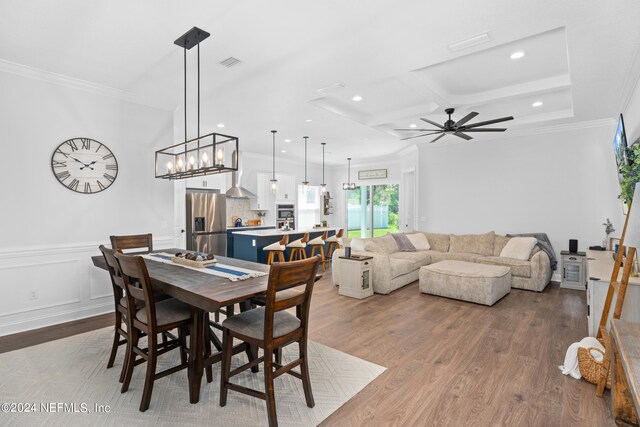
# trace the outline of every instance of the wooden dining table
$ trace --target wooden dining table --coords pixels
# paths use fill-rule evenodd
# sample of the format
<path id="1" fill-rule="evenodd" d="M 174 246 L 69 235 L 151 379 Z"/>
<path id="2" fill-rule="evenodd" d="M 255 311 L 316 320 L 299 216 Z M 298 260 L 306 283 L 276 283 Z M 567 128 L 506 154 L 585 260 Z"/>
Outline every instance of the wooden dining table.
<path id="1" fill-rule="evenodd" d="M 242 311 L 250 308 L 249 302 L 250 298 L 266 295 L 268 275 L 244 280 L 232 281 L 227 278 L 213 275 L 182 267 L 178 265 L 145 259 L 152 287 L 157 290 L 190 305 L 193 310 L 188 372 L 190 403 L 198 403 L 204 369 L 221 360 L 221 353 L 210 355 L 205 350 L 208 337 L 209 326 L 206 321 L 208 314 L 233 305 L 239 302 Z M 219 256 L 215 256 L 219 263 L 268 273 L 270 267 L 268 265 Z M 103 256 L 93 256 L 92 261 L 95 267 L 107 270 L 107 266 Z M 234 354 L 245 350 L 250 360 L 255 356 L 255 350 L 244 345 L 235 347 Z M 187 252 L 182 249 L 173 248 L 154 251 L 168 253 Z"/>

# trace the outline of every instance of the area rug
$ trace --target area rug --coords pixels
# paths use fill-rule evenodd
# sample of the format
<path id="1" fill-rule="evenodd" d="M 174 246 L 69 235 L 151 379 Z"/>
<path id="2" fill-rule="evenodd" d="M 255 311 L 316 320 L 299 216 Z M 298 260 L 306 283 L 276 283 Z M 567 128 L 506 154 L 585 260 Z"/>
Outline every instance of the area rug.
<path id="1" fill-rule="evenodd" d="M 151 425 L 156 426 L 254 426 L 267 425 L 266 406 L 262 400 L 230 391 L 226 407 L 219 407 L 219 364 L 213 365 L 213 383 L 207 383 L 204 377 L 199 404 L 189 404 L 187 372 L 184 370 L 156 381 L 149 409 L 143 413 L 138 411 L 144 382 L 145 364 L 136 367 L 128 393 L 121 394 L 118 381 L 124 350 L 121 346 L 114 368 L 106 369 L 113 331 L 110 327 L 0 355 L 0 419 L 3 426 Z M 312 341 L 308 349 L 310 374 L 315 403 L 314 409 L 306 406 L 301 380 L 286 374 L 275 379 L 275 392 L 279 426 L 313 426 L 325 419 L 382 373 L 385 368 Z M 236 383 L 260 390 L 264 389 L 263 367 L 257 374 L 246 371 L 233 378 Z M 180 356 L 176 350 L 159 357 L 158 371 L 177 364 Z M 297 358 L 297 345 L 284 348 L 282 361 L 287 362 Z M 233 357 L 233 367 L 246 361 L 244 353 Z"/>

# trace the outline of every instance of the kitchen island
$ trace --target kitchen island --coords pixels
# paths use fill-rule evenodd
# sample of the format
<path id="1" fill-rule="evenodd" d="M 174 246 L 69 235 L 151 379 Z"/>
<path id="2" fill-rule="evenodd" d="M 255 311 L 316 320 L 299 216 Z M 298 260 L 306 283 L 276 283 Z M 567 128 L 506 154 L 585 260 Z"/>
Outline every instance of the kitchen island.
<path id="1" fill-rule="evenodd" d="M 226 254 L 227 257 L 234 258 L 234 241 L 232 233 L 236 231 L 261 230 L 275 230 L 275 225 L 268 226 L 270 225 L 259 225 L 257 226 L 243 226 L 239 227 L 233 226 L 227 226 L 227 236 L 226 243 L 227 247 Z"/>
<path id="2" fill-rule="evenodd" d="M 327 230 L 329 236 L 336 234 L 340 227 L 324 227 L 322 228 L 302 229 L 285 231 L 278 229 L 264 229 L 233 231 L 231 233 L 233 237 L 233 257 L 239 259 L 267 264 L 268 252 L 263 250 L 264 247 L 281 239 L 284 234 L 289 235 L 289 242 L 302 238 L 304 233 L 308 232 L 310 240 L 321 235 Z M 289 261 L 290 251 L 288 248 L 285 252 L 285 259 Z M 311 251 L 311 247 L 306 247 L 307 256 L 310 256 Z"/>

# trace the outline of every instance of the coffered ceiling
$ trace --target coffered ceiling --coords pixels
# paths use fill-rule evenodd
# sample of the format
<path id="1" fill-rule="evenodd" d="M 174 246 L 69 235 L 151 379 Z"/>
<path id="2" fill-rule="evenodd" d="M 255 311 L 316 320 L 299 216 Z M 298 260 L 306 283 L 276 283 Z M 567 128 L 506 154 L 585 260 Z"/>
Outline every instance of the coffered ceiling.
<path id="1" fill-rule="evenodd" d="M 278 147 L 288 151 L 280 156 L 302 158 L 302 136 L 310 136 L 310 161 L 319 161 L 320 142 L 327 142 L 327 162 L 341 165 L 348 155 L 359 160 L 391 155 L 421 140 L 399 141 L 410 133 L 394 132 L 426 117 L 442 123 L 445 119 L 444 108 L 455 107 L 454 120 L 473 110 L 479 112 L 476 122 L 513 114 L 503 137 L 550 126 L 575 125 L 614 118 L 623 109 L 640 73 L 640 3 L 635 0 L 598 1 L 592 0 L 499 0 L 488 2 L 457 0 L 446 2 L 404 1 L 282 1 L 194 0 L 182 2 L 112 0 L 104 3 L 84 0 L 33 1 L 3 0 L 0 4 L 0 71 L 25 66 L 111 88 L 141 102 L 168 110 L 179 108 L 182 101 L 182 51 L 172 41 L 195 25 L 213 34 L 201 45 L 203 130 L 219 130 L 218 123 L 225 124 L 224 133 L 240 136 L 242 149 L 269 155 L 271 151 L 271 129 L 279 130 Z M 242 62 L 228 68 L 218 63 L 232 56 Z M 190 74 L 189 98 L 194 100 L 195 78 Z M 189 52 L 189 71 L 195 71 L 195 52 Z M 457 138 L 447 135 L 438 144 L 458 143 Z M 495 137 L 489 134 L 474 137 L 474 143 Z M 509 58 L 515 52 L 525 53 L 521 59 Z"/>

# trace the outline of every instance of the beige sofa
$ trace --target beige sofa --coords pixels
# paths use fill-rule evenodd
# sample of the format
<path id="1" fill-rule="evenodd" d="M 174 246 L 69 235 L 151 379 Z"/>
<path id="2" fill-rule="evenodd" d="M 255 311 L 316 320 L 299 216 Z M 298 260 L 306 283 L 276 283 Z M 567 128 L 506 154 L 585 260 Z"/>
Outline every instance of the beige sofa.
<path id="1" fill-rule="evenodd" d="M 500 253 L 510 238 L 490 232 L 484 234 L 466 235 L 440 234 L 424 232 L 430 245 L 430 250 L 411 252 L 400 252 L 396 243 L 391 235 L 364 240 L 364 250 L 352 250 L 352 254 L 373 256 L 372 282 L 374 293 L 385 294 L 418 280 L 420 267 L 444 260 L 455 260 L 511 267 L 512 287 L 542 292 L 550 280 L 552 273 L 549 256 L 536 245 L 527 261 L 523 260 L 500 257 Z M 342 278 L 341 269 L 343 260 L 338 257 L 344 256 L 344 248 L 334 251 L 332 258 L 332 270 L 334 284 L 339 285 Z"/>

